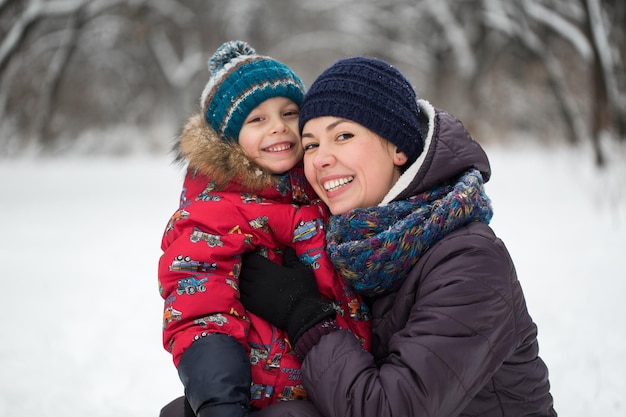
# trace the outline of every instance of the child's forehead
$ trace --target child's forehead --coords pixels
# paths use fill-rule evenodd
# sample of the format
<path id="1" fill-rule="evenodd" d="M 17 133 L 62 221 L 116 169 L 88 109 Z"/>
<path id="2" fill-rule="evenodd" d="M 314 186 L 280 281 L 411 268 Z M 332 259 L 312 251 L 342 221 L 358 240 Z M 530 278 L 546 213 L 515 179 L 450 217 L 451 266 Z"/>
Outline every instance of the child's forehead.
<path id="1" fill-rule="evenodd" d="M 293 106 L 299 108 L 299 105 L 291 99 L 287 97 L 281 96 L 269 97 L 271 98 L 266 99 L 257 105 L 252 111 L 263 109 L 278 108 Z"/>

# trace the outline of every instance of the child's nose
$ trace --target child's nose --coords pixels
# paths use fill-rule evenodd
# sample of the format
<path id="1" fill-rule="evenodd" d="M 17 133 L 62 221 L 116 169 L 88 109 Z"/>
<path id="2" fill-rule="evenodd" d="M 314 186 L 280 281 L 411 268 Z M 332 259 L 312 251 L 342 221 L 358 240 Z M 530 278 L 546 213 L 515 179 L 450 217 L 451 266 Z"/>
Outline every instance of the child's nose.
<path id="1" fill-rule="evenodd" d="M 281 133 L 286 131 L 287 130 L 287 126 L 285 122 L 279 119 L 279 120 L 274 121 L 274 122 L 271 126 L 271 133 Z"/>

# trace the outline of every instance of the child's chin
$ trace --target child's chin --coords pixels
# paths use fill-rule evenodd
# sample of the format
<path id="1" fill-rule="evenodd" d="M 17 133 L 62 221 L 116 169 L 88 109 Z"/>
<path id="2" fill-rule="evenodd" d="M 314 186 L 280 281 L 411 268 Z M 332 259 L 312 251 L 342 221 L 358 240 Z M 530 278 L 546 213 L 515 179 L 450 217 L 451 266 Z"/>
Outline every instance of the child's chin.
<path id="1" fill-rule="evenodd" d="M 268 165 L 264 167 L 274 174 L 277 175 L 283 174 L 295 167 L 297 165 L 297 161 L 292 162 L 288 162 L 287 161 L 283 162 L 274 164 L 268 164 Z"/>

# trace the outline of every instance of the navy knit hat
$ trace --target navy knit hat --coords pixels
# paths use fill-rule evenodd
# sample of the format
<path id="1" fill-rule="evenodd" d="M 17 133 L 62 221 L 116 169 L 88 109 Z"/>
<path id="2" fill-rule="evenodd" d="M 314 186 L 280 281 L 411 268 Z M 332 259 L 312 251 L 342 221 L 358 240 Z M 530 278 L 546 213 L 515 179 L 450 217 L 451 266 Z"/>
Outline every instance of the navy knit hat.
<path id="1" fill-rule="evenodd" d="M 323 116 L 330 116 L 348 119 L 364 126 L 395 145 L 407 155 L 409 164 L 415 161 L 422 152 L 424 145 L 418 118 L 419 112 L 415 90 L 402 73 L 389 64 L 378 59 L 361 57 L 340 60 L 324 71 L 313 83 L 304 98 L 300 110 L 299 126 L 301 134 L 304 125 L 308 120 Z"/>
<path id="2" fill-rule="evenodd" d="M 219 134 L 226 139 L 238 140 L 238 136 L 244 121 L 251 111 L 265 100 L 276 97 L 285 97 L 300 105 L 304 94 L 304 85 L 301 79 L 287 66 L 269 57 L 257 55 L 255 50 L 248 44 L 242 41 L 229 41 L 220 46 L 208 62 L 210 78 L 203 91 L 200 102 L 206 121 Z"/>

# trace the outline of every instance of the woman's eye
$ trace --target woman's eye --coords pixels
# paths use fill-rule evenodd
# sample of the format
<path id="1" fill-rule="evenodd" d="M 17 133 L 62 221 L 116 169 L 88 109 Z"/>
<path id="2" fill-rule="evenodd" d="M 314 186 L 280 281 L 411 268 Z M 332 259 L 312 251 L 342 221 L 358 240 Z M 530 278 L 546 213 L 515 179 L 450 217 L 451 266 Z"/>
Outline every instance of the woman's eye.
<path id="1" fill-rule="evenodd" d="M 308 143 L 303 145 L 303 148 L 305 152 L 308 150 L 316 148 L 318 145 L 315 143 Z"/>
<path id="2" fill-rule="evenodd" d="M 344 133 L 337 135 L 337 140 L 340 141 L 347 140 L 353 137 L 354 135 L 350 133 Z"/>

